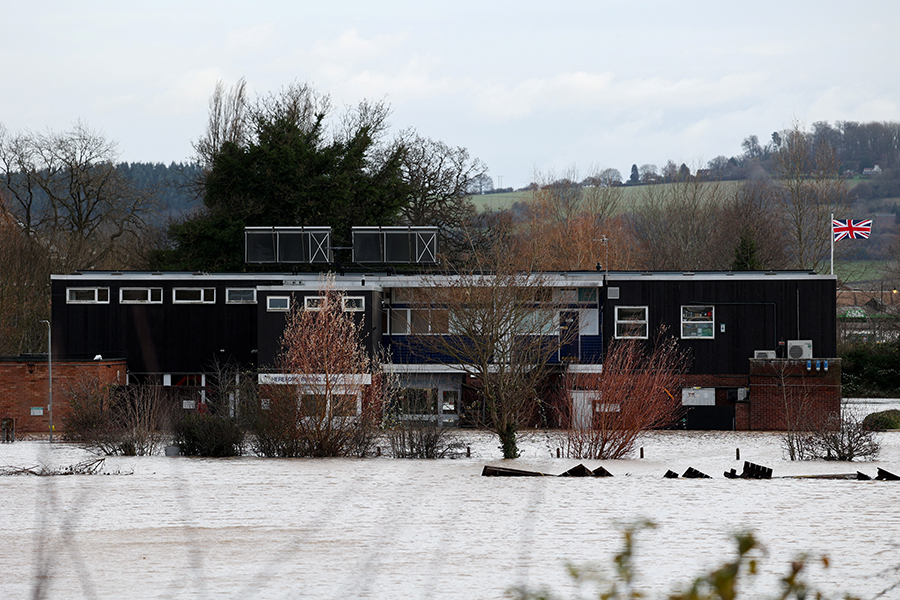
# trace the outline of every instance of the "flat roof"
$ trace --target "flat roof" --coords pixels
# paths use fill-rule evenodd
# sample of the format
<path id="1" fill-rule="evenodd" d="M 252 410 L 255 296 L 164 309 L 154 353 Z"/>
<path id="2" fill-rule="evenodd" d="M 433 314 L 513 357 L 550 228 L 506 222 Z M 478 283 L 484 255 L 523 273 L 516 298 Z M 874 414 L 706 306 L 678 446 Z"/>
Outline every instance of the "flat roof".
<path id="1" fill-rule="evenodd" d="M 337 283 L 356 281 L 387 287 L 416 287 L 427 282 L 453 281 L 461 275 L 441 272 L 403 274 L 383 272 L 346 272 L 342 274 L 322 272 L 298 273 L 257 272 L 249 273 L 216 273 L 177 271 L 98 271 L 91 270 L 51 275 L 51 280 L 70 281 L 93 279 L 132 281 L 145 281 L 155 278 L 171 281 L 244 281 L 248 283 L 264 281 L 275 286 L 280 279 L 282 285 L 303 285 L 331 275 Z M 795 270 L 791 271 L 566 271 L 550 271 L 533 273 L 546 279 L 548 284 L 556 286 L 577 285 L 603 285 L 604 277 L 608 278 L 608 282 L 641 280 L 646 278 L 671 280 L 693 278 L 707 280 L 760 279 L 828 279 L 836 281 L 838 276 L 806 271 Z M 484 273 L 483 277 L 490 277 L 491 273 Z"/>

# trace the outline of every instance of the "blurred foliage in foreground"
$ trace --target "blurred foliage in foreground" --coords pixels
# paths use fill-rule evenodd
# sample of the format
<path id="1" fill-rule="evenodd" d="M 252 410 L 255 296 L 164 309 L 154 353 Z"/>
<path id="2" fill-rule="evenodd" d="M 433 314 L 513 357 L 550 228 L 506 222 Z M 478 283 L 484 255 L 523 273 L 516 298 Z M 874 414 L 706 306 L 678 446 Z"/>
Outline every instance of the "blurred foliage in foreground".
<path id="1" fill-rule="evenodd" d="M 679 588 L 663 597 L 669 600 L 724 600 L 751 599 L 749 595 L 740 593 L 740 582 L 757 574 L 758 558 L 762 553 L 762 548 L 751 532 L 743 532 L 734 535 L 737 548 L 737 557 L 710 572 L 698 576 L 688 586 Z M 637 600 L 652 597 L 639 588 L 635 579 L 635 535 L 641 529 L 656 527 L 651 521 L 641 521 L 625 529 L 622 550 L 613 557 L 613 576 L 608 576 L 596 566 L 582 566 L 568 565 L 569 573 L 582 591 L 587 592 L 586 597 L 579 594 L 578 598 L 593 597 L 599 600 Z M 763 596 L 768 600 L 826 600 L 830 597 L 810 587 L 804 578 L 804 569 L 811 560 L 806 556 L 800 556 L 789 564 L 787 573 L 780 579 L 780 588 L 771 595 Z M 547 590 L 536 591 L 523 588 L 514 588 L 510 595 L 517 600 L 561 600 Z M 822 556 L 819 560 L 827 569 L 829 560 Z M 858 600 L 856 596 L 844 595 L 843 600 Z M 892 586 L 882 592 L 879 597 L 896 587 Z M 754 594 L 753 599 L 761 597 Z"/>

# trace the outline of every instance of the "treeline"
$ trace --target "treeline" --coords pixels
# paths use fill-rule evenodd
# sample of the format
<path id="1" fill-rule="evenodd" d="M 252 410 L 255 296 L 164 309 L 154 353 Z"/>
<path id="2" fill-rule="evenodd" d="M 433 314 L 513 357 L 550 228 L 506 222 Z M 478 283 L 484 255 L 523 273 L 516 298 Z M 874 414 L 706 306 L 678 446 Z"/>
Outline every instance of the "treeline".
<path id="1" fill-rule="evenodd" d="M 846 179 L 865 174 L 869 180 L 855 190 L 857 196 L 863 199 L 874 199 L 900 196 L 900 122 L 878 122 L 860 123 L 852 121 L 837 121 L 833 126 L 825 121 L 814 122 L 810 129 L 803 132 L 813 153 L 825 147 L 833 151 L 838 164 L 838 174 Z M 777 171 L 773 159 L 784 144 L 790 130 L 772 132 L 767 140 L 762 140 L 756 135 L 750 135 L 742 141 L 743 154 L 730 157 L 721 155 L 710 160 L 700 174 L 722 180 L 742 180 L 763 174 L 772 175 Z"/>
<path id="2" fill-rule="evenodd" d="M 190 212 L 201 205 L 202 189 L 199 184 L 203 177 L 203 171 L 200 165 L 196 163 L 171 162 L 170 164 L 134 162 L 117 164 L 116 168 L 126 180 L 130 181 L 135 188 L 154 193 L 159 207 L 158 212 L 154 215 L 150 215 L 150 219 L 160 224 L 171 218 L 177 218 Z"/>
<path id="3" fill-rule="evenodd" d="M 738 181 L 762 177 L 777 177 L 778 167 L 775 158 L 789 137 L 801 132 L 812 156 L 825 147 L 835 155 L 837 175 L 846 179 L 864 175 L 865 180 L 854 188 L 854 195 L 863 200 L 900 197 L 900 122 L 868 122 L 838 121 L 833 125 L 821 120 L 813 124 L 808 131 L 797 126 L 772 133 L 762 140 L 756 135 L 747 136 L 741 143 L 743 153 L 732 156 L 718 155 L 701 167 L 693 169 L 685 163 L 679 164 L 672 160 L 663 165 L 634 163 L 624 178 L 618 169 L 608 168 L 583 179 L 573 181 L 565 177 L 549 182 L 534 182 L 515 191 L 525 192 L 548 186 L 627 186 L 682 182 L 694 177 L 709 181 Z"/>

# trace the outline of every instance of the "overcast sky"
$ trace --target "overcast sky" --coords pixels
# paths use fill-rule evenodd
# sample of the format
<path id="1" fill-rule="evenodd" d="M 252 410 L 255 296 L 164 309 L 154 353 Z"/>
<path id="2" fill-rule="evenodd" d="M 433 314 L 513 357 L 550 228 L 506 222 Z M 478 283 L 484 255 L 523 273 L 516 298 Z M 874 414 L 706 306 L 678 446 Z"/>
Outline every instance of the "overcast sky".
<path id="1" fill-rule="evenodd" d="M 618 168 L 626 178 L 633 164 L 676 162 L 696 167 L 716 156 L 740 154 L 742 139 L 754 133 L 765 143 L 776 129 L 823 120 L 900 121 L 900 34 L 900 2 L 890 0 L 853 3 L 828 1 L 684 2 L 597 1 L 513 2 L 467 1 L 271 1 L 7 2 L 2 12 L 0 122 L 8 131 L 64 131 L 79 119 L 117 142 L 121 161 L 165 162 L 190 160 L 192 145 L 205 128 L 209 97 L 219 79 L 230 85 L 244 76 L 253 95 L 274 92 L 294 81 L 311 83 L 339 106 L 357 104 L 362 98 L 390 103 L 394 130 L 413 127 L 423 135 L 465 148 L 488 165 L 496 187 L 525 187 L 536 172 L 560 174 L 574 165 L 583 176 L 592 168 Z"/>

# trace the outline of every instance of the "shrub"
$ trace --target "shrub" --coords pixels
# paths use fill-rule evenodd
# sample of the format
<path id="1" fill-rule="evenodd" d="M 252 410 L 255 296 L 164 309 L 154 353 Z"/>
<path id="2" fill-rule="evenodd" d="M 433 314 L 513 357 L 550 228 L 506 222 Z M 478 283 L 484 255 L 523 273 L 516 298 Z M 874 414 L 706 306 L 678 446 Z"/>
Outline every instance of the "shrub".
<path id="1" fill-rule="evenodd" d="M 688 355 L 679 348 L 676 340 L 661 326 L 654 339 L 646 341 L 634 339 L 616 340 L 611 344 L 603 365 L 602 373 L 578 374 L 566 387 L 569 391 L 578 388 L 578 398 L 571 393 L 561 409 L 560 419 L 566 431 L 565 452 L 567 457 L 586 459 L 621 459 L 630 454 L 638 437 L 646 431 L 671 425 L 681 413 L 681 402 L 668 389 L 679 389 L 681 375 L 688 362 Z"/>
<path id="2" fill-rule="evenodd" d="M 449 454 L 459 451 L 464 446 L 459 442 L 455 441 L 449 428 L 438 425 L 432 421 L 409 419 L 395 421 L 387 431 L 387 438 L 391 447 L 392 455 L 396 458 L 407 458 L 432 459 L 443 458 Z"/>
<path id="3" fill-rule="evenodd" d="M 65 390 L 65 395 L 71 407 L 71 412 L 64 418 L 67 439 L 80 443 L 90 450 L 108 455 L 151 455 L 161 448 L 169 434 L 173 410 L 156 386 L 119 386 L 102 384 L 95 378 L 85 378 L 70 383 Z"/>
<path id="4" fill-rule="evenodd" d="M 858 458 L 870 460 L 874 460 L 881 450 L 876 431 L 866 425 L 864 420 L 850 410 L 843 408 L 840 416 L 824 420 L 818 427 L 810 431 L 788 431 L 783 434 L 782 442 L 791 460 L 820 460 L 851 461 Z"/>
<path id="5" fill-rule="evenodd" d="M 883 396 L 890 397 L 900 392 L 900 351 L 895 344 L 858 343 L 847 347 L 839 353 L 842 360 L 842 382 L 844 394 L 851 397 Z"/>
<path id="6" fill-rule="evenodd" d="M 870 414 L 864 418 L 862 424 L 866 429 L 873 430 L 900 429 L 900 410 L 893 409 L 891 410 L 883 411 Z"/>
<path id="7" fill-rule="evenodd" d="M 192 456 L 224 457 L 239 456 L 243 453 L 244 432 L 231 418 L 206 414 L 190 414 L 183 418 L 175 428 L 175 443 L 180 447 L 182 454 Z"/>

